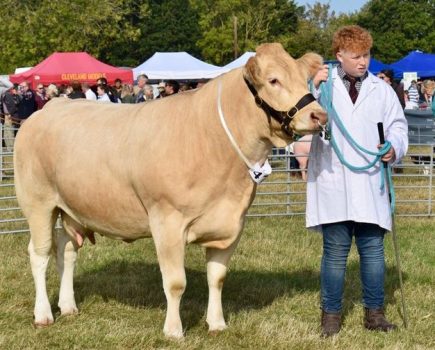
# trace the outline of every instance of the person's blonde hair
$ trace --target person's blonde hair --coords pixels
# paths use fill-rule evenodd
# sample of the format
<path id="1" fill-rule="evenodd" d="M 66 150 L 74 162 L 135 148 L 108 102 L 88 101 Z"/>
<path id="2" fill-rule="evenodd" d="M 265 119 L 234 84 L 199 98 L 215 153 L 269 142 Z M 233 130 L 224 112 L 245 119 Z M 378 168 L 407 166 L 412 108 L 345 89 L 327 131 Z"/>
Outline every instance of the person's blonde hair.
<path id="1" fill-rule="evenodd" d="M 58 89 L 55 84 L 49 84 L 47 88 L 46 89 L 46 95 L 48 99 L 52 99 L 54 97 L 58 97 L 59 93 Z"/>
<path id="2" fill-rule="evenodd" d="M 427 79 L 428 80 L 424 80 L 422 86 L 422 91 L 423 93 L 427 93 L 432 95 L 434 92 L 435 85 L 435 81 Z"/>
<path id="3" fill-rule="evenodd" d="M 121 94 L 121 96 L 119 97 L 124 98 L 126 96 L 134 94 L 133 93 L 133 89 L 132 85 L 126 83 L 122 85 Z"/>
<path id="4" fill-rule="evenodd" d="M 373 44 L 373 40 L 371 34 L 365 29 L 357 25 L 348 25 L 340 28 L 333 34 L 332 49 L 335 56 L 340 50 L 351 51 L 355 53 L 359 53 L 366 52 L 370 50 Z"/>

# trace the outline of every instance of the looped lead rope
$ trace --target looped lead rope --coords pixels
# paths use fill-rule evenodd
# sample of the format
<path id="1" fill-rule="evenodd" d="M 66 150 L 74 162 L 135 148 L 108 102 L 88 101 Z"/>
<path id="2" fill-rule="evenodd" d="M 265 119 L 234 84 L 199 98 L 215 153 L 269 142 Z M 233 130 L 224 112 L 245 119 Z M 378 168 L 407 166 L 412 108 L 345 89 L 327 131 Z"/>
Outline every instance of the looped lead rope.
<path id="1" fill-rule="evenodd" d="M 337 144 L 331 128 L 330 121 L 328 121 L 325 130 L 325 135 L 327 139 L 330 139 L 331 144 L 341 163 L 351 170 L 356 172 L 368 170 L 376 165 L 376 163 L 381 162 L 381 158 L 391 149 L 391 142 L 386 141 L 378 152 L 374 152 L 366 149 L 357 143 L 349 133 L 339 117 L 333 105 L 332 96 L 333 87 L 332 86 L 332 79 L 331 75 L 332 71 L 332 66 L 330 63 L 328 73 L 328 81 L 320 83 L 320 90 L 322 98 L 319 102 L 321 105 L 327 112 L 329 120 L 333 120 L 345 138 L 353 147 L 366 154 L 374 156 L 374 159 L 365 166 L 356 166 L 351 164 L 345 159 L 343 154 Z M 384 168 L 380 163 L 381 184 L 380 188 L 383 192 L 385 189 L 385 169 L 386 171 L 389 191 L 390 206 L 393 214 L 395 210 L 395 194 L 392 179 L 392 174 L 390 165 Z M 310 85 L 312 90 L 314 89 L 311 81 Z"/>

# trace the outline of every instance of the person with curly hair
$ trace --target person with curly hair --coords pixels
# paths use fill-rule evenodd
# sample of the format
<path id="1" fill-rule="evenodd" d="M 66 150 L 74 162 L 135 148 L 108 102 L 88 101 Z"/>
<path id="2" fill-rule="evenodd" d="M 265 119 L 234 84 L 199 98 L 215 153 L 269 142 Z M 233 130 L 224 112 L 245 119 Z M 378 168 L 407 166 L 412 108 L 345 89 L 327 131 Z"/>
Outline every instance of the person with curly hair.
<path id="1" fill-rule="evenodd" d="M 353 170 L 343 165 L 325 134 L 313 136 L 307 177 L 307 227 L 320 229 L 323 239 L 323 251 L 321 263 L 321 327 L 323 336 L 332 336 L 340 331 L 342 323 L 343 295 L 347 259 L 354 236 L 360 259 L 360 273 L 364 311 L 364 327 L 370 330 L 391 331 L 397 327 L 385 319 L 384 308 L 384 279 L 385 269 L 384 246 L 384 235 L 392 226 L 388 193 L 381 189 L 381 164 L 377 164 L 371 169 L 364 171 Z M 331 71 L 332 87 L 332 103 L 345 128 L 355 141 L 364 148 L 375 152 L 381 147 L 377 127 L 377 122 L 383 122 L 386 138 L 392 146 L 382 158 L 384 162 L 398 162 L 406 152 L 408 147 L 407 124 L 402 107 L 394 90 L 380 79 L 369 72 L 370 52 L 373 41 L 369 31 L 355 25 L 338 28 L 333 37 L 332 49 L 340 65 Z M 369 157 L 353 146 L 347 137 L 339 129 L 332 118 L 330 124 L 331 132 L 345 159 L 355 166 L 360 167 L 368 164 Z M 318 89 L 322 81 L 327 81 L 329 74 L 326 64 L 313 79 L 316 94 L 319 99 L 325 98 Z"/>

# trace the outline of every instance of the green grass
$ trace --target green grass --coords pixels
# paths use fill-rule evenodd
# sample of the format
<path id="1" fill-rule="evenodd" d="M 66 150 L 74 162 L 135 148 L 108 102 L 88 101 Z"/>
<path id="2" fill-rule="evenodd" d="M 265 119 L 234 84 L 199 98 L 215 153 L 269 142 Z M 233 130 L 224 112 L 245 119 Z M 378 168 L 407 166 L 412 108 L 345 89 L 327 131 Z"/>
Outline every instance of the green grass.
<path id="1" fill-rule="evenodd" d="M 319 335 L 319 270 L 321 251 L 321 235 L 305 230 L 302 217 L 282 218 L 248 219 L 242 239 L 230 264 L 229 273 L 224 286 L 223 301 L 225 315 L 229 328 L 217 336 L 208 336 L 205 320 L 208 293 L 206 279 L 203 250 L 196 246 L 189 246 L 186 253 L 187 289 L 182 301 L 181 312 L 186 338 L 181 342 L 165 339 L 162 332 L 166 303 L 161 284 L 161 278 L 152 241 L 144 240 L 129 244 L 98 237 L 95 247 L 88 242 L 80 251 L 75 277 L 75 293 L 80 315 L 60 318 L 57 306 L 58 282 L 53 259 L 48 270 L 48 292 L 56 320 L 54 326 L 37 330 L 32 327 L 34 289 L 27 253 L 28 234 L 0 236 L 0 349 L 272 349 L 435 349 L 435 343 L 435 240 L 434 219 L 398 218 L 396 223 L 399 239 L 409 322 L 409 329 L 403 327 L 400 306 L 400 293 L 390 234 L 386 239 L 386 306 L 388 318 L 400 326 L 399 331 L 389 334 L 365 331 L 362 324 L 362 312 L 357 253 L 353 247 L 349 257 L 344 308 L 344 326 L 339 335 L 331 339 L 322 339 Z"/>

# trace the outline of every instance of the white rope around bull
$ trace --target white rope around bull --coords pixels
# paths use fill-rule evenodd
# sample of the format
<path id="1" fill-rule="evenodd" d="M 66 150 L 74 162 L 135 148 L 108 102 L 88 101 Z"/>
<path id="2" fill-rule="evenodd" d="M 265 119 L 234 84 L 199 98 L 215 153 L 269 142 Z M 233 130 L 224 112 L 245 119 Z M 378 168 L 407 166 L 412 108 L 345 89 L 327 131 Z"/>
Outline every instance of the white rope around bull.
<path id="1" fill-rule="evenodd" d="M 251 165 L 250 161 L 246 157 L 241 150 L 234 138 L 225 120 L 221 105 L 221 96 L 222 84 L 220 78 L 218 81 L 218 87 L 217 104 L 218 112 L 222 127 L 223 127 L 233 147 L 239 156 L 244 162 L 249 169 L 249 173 L 253 181 L 259 184 L 268 176 L 272 173 L 272 169 L 267 158 L 262 166 L 258 161 L 255 165 Z"/>

